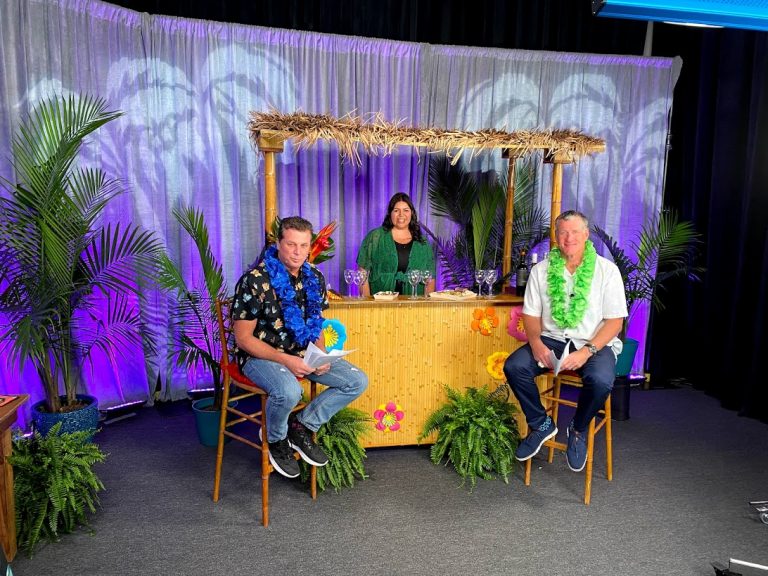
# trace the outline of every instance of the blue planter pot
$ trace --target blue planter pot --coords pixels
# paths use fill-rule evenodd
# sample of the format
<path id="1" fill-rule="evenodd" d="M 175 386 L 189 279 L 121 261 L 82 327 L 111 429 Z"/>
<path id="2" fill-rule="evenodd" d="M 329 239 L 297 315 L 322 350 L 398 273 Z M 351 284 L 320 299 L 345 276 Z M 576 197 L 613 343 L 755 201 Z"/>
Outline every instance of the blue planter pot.
<path id="1" fill-rule="evenodd" d="M 95 433 L 98 426 L 99 418 L 98 402 L 95 397 L 83 394 L 77 396 L 78 400 L 88 404 L 86 407 L 69 412 L 55 413 L 45 412 L 45 401 L 40 401 L 34 404 L 31 411 L 35 429 L 42 435 L 47 435 L 51 428 L 58 422 L 62 422 L 60 433 L 68 433 L 89 430 Z"/>
<path id="2" fill-rule="evenodd" d="M 213 403 L 213 397 L 208 397 L 194 401 L 192 404 L 193 411 L 195 416 L 196 428 L 199 441 L 202 445 L 214 447 L 218 445 L 218 437 L 221 412 L 208 409 Z M 233 407 L 237 405 L 237 401 L 231 401 L 228 405 Z M 229 438 L 224 439 L 229 440 Z"/>
<path id="3" fill-rule="evenodd" d="M 632 367 L 639 344 L 637 340 L 630 338 L 625 338 L 623 341 L 623 348 L 617 359 L 615 375 L 621 377 L 629 375 Z"/>

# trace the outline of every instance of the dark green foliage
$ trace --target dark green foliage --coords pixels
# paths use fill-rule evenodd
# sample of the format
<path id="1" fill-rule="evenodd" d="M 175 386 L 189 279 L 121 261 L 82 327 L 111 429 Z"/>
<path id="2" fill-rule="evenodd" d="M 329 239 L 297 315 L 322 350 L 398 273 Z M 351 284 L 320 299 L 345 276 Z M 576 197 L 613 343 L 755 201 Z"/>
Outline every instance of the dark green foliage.
<path id="1" fill-rule="evenodd" d="M 100 98 L 71 96 L 47 99 L 34 108 L 13 139 L 11 162 L 16 181 L 0 177 L 0 236 L 0 342 L 14 363 L 32 362 L 44 387 L 48 412 L 61 412 L 64 405 L 76 405 L 80 366 L 89 360 L 91 351 L 98 350 L 111 359 L 139 344 L 152 351 L 152 339 L 147 335 L 136 300 L 142 296 L 139 278 L 154 279 L 158 256 L 163 248 L 153 234 L 136 226 L 104 223 L 104 210 L 122 190 L 119 180 L 109 178 L 102 169 L 77 167 L 77 159 L 88 135 L 120 116 L 121 112 L 107 110 L 107 102 Z M 67 399 L 63 404 L 60 398 L 62 389 Z"/>
<path id="2" fill-rule="evenodd" d="M 476 484 L 477 478 L 492 479 L 498 474 L 506 483 L 513 470 L 515 461 L 513 455 L 520 438 L 515 416 L 516 407 L 497 394 L 489 392 L 486 387 L 478 388 L 468 387 L 463 394 L 446 386 L 448 401 L 429 416 L 423 427 L 419 440 L 437 431 L 438 437 L 430 452 L 432 462 L 437 465 L 445 458 L 447 464 L 451 462 L 462 479 L 462 485 L 468 479 L 472 489 Z"/>
<path id="3" fill-rule="evenodd" d="M 317 441 L 330 460 L 327 465 L 317 468 L 317 480 L 318 488 L 322 491 L 332 486 L 337 493 L 342 487 L 353 487 L 356 478 L 364 479 L 368 477 L 365 472 L 364 461 L 366 457 L 365 451 L 358 438 L 369 429 L 369 424 L 372 420 L 362 411 L 346 407 L 333 416 L 330 421 L 321 426 L 317 434 Z M 309 468 L 304 462 L 300 460 L 302 480 L 306 481 L 309 475 Z"/>
<path id="4" fill-rule="evenodd" d="M 13 452 L 9 460 L 14 469 L 14 483 L 18 546 L 31 557 L 42 539 L 54 542 L 58 540 L 60 535 L 73 532 L 79 526 L 88 527 L 87 515 L 96 511 L 99 500 L 97 494 L 104 486 L 92 468 L 94 464 L 105 460 L 106 456 L 97 445 L 90 441 L 93 431 L 86 431 L 58 434 L 62 424 L 57 423 L 45 437 L 36 432 L 33 436 L 14 439 Z"/>
<path id="5" fill-rule="evenodd" d="M 452 165 L 446 156 L 433 156 L 430 161 L 429 176 L 429 195 L 432 212 L 435 216 L 447 218 L 456 225 L 456 233 L 448 239 L 438 238 L 426 230 L 436 245 L 439 259 L 449 285 L 466 287 L 474 285 L 474 269 L 497 268 L 503 256 L 504 224 L 507 189 L 506 175 L 499 176 L 494 172 L 470 173 L 460 164 Z M 520 160 L 515 173 L 515 186 L 512 249 L 512 270 L 517 267 L 522 253 L 526 253 L 548 236 L 549 230 L 548 216 L 535 204 L 535 171 L 530 161 Z M 508 278 L 499 278 L 497 284 L 503 284 Z"/>
<path id="6" fill-rule="evenodd" d="M 173 209 L 173 216 L 194 243 L 202 268 L 202 285 L 192 285 L 186 281 L 178 265 L 166 253 L 160 257 L 160 286 L 171 293 L 173 301 L 174 346 L 169 350 L 169 357 L 175 357 L 177 366 L 188 368 L 205 367 L 211 374 L 214 391 L 213 410 L 220 411 L 223 394 L 221 370 L 219 363 L 221 356 L 221 344 L 215 306 L 216 299 L 225 298 L 228 290 L 224 281 L 222 265 L 218 262 L 210 246 L 208 228 L 202 210 L 187 205 Z"/>
<path id="7" fill-rule="evenodd" d="M 665 282 L 674 277 L 685 277 L 693 281 L 699 281 L 704 268 L 695 265 L 695 261 L 701 241 L 692 223 L 688 221 L 680 221 L 677 214 L 670 210 L 664 210 L 658 218 L 645 225 L 634 240 L 630 242 L 630 251 L 634 256 L 634 261 L 607 232 L 598 226 L 593 226 L 594 235 L 606 246 L 619 270 L 624 283 L 627 305 L 630 316 L 625 320 L 623 333 L 637 303 L 645 301 L 650 303 L 658 310 L 663 310 L 662 294 L 665 288 Z"/>

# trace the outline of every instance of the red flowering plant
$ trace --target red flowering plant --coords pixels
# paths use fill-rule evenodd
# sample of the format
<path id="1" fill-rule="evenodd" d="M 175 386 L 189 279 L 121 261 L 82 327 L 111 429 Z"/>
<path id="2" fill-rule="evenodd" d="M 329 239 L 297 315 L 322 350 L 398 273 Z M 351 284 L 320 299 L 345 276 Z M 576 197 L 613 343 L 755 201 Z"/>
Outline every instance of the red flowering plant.
<path id="1" fill-rule="evenodd" d="M 313 264 L 318 264 L 326 261 L 332 258 L 335 254 L 335 242 L 331 235 L 337 227 L 337 222 L 334 220 L 329 223 L 318 232 L 312 234 L 312 241 L 308 261 Z M 273 222 L 270 237 L 270 241 L 276 241 L 279 227 L 281 220 L 278 216 Z"/>

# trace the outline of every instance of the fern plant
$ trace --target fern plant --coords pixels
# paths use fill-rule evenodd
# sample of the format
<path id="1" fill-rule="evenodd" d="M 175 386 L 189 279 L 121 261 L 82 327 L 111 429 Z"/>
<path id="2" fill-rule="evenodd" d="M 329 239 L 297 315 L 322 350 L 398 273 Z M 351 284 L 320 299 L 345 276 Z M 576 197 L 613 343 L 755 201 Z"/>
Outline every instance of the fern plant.
<path id="1" fill-rule="evenodd" d="M 353 487 L 356 479 L 366 479 L 364 461 L 366 455 L 359 439 L 368 429 L 371 418 L 361 411 L 353 408 L 345 407 L 334 415 L 329 421 L 321 426 L 317 433 L 317 443 L 321 447 L 328 457 L 329 461 L 327 465 L 317 468 L 317 487 L 322 491 L 329 487 L 333 487 L 337 492 L 344 487 Z M 300 460 L 302 481 L 306 481 L 309 476 L 309 466 Z"/>
<path id="2" fill-rule="evenodd" d="M 430 451 L 430 458 L 435 465 L 445 460 L 447 465 L 450 461 L 462 479 L 462 486 L 468 479 L 471 489 L 475 487 L 478 478 L 489 480 L 498 475 L 507 483 L 509 475 L 513 472 L 515 462 L 513 455 L 520 438 L 517 422 L 515 418 L 516 407 L 497 394 L 490 392 L 487 387 L 477 388 L 469 387 L 462 393 L 446 386 L 448 401 L 428 417 L 419 436 L 419 442 L 437 430 L 438 436 Z"/>
<path id="3" fill-rule="evenodd" d="M 106 456 L 97 445 L 91 442 L 92 430 L 60 434 L 61 422 L 54 425 L 46 436 L 42 436 L 36 431 L 33 436 L 16 438 L 13 442 L 13 451 L 8 461 L 13 466 L 17 533 L 19 547 L 32 557 L 41 539 L 57 542 L 60 535 L 73 532 L 79 526 L 89 527 L 87 514 L 94 513 L 99 503 L 98 492 L 105 488 L 93 469 L 93 465 L 104 461 Z"/>

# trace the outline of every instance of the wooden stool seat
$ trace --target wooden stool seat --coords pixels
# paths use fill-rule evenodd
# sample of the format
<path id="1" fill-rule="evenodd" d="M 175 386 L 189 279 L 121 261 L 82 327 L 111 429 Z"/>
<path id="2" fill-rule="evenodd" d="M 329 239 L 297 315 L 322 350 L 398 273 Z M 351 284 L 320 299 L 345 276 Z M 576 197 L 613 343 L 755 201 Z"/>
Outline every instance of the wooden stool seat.
<path id="1" fill-rule="evenodd" d="M 268 393 L 242 374 L 228 345 L 232 336 L 232 323 L 230 317 L 231 299 L 215 301 L 222 352 L 220 363 L 223 389 L 221 415 L 216 459 L 213 494 L 213 501 L 217 503 L 219 499 L 225 437 L 229 437 L 259 450 L 261 454 L 262 523 L 266 528 L 269 522 L 269 476 L 274 470 L 269 460 L 269 450 L 267 440 L 266 406 L 269 400 Z M 232 427 L 243 422 L 251 422 L 261 428 L 262 440 L 259 444 L 231 430 Z M 258 397 L 260 401 L 258 410 L 247 413 L 230 404 L 253 397 Z M 310 493 L 313 500 L 317 498 L 317 468 L 310 465 Z M 310 398 L 314 399 L 316 395 L 316 383 L 310 381 Z M 291 412 L 300 411 L 306 404 L 300 403 Z M 298 454 L 294 454 L 295 459 L 299 458 Z M 236 394 L 230 394 L 233 388 Z"/>
<path id="2" fill-rule="evenodd" d="M 591 497 L 595 436 L 599 431 L 604 431 L 606 446 L 606 474 L 607 480 L 612 481 L 612 443 L 610 394 L 605 402 L 604 406 L 590 422 L 586 433 L 587 447 L 587 459 L 584 474 L 585 472 L 584 504 L 589 505 Z M 564 371 L 555 376 L 549 373 L 547 387 L 540 393 L 546 411 L 557 425 L 560 404 L 576 408 L 577 402 L 561 397 L 561 385 L 567 385 L 579 388 L 584 387 L 577 373 L 569 371 Z M 548 448 L 548 462 L 553 463 L 555 449 L 565 451 L 568 444 L 558 441 L 556 437 L 545 442 L 543 446 Z M 524 481 L 526 486 L 530 485 L 531 468 L 533 457 L 525 461 L 525 474 Z"/>

